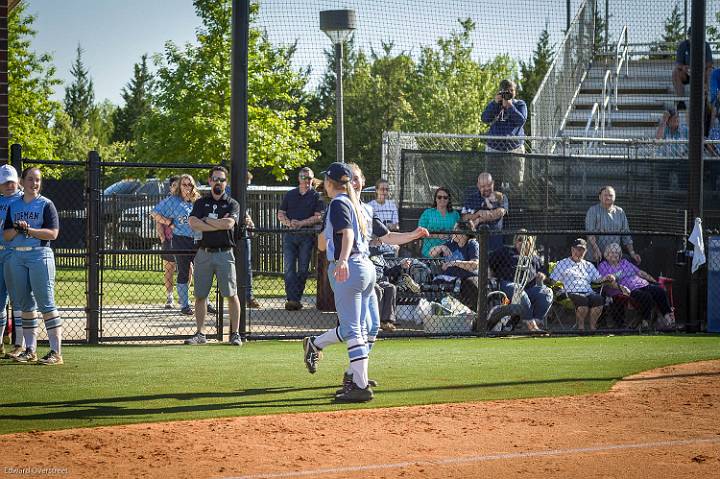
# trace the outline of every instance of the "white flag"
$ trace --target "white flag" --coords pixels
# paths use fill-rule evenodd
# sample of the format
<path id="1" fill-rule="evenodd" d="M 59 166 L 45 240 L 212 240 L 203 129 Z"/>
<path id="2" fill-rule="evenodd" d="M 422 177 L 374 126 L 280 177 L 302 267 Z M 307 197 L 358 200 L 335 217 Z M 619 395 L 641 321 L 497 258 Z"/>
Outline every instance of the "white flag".
<path id="1" fill-rule="evenodd" d="M 693 244 L 694 248 L 692 266 L 692 273 L 695 273 L 702 265 L 706 263 L 706 259 L 704 251 L 704 244 L 702 232 L 702 223 L 701 218 L 696 218 L 693 230 L 689 238 L 689 242 Z"/>

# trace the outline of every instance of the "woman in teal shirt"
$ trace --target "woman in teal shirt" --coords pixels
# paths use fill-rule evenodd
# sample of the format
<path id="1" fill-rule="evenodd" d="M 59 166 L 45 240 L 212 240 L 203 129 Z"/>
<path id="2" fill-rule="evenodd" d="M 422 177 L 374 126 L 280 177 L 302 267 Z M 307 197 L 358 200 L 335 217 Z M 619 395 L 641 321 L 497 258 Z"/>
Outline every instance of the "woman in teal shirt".
<path id="1" fill-rule="evenodd" d="M 448 234 L 432 234 L 436 231 L 451 231 L 460 219 L 460 213 L 453 209 L 452 202 L 449 190 L 445 187 L 441 187 L 436 190 L 432 208 L 427 208 L 422 214 L 419 220 L 419 226 L 427 229 L 431 233 L 430 238 L 423 240 L 422 257 L 429 257 L 430 249 L 445 242 L 448 238 Z"/>

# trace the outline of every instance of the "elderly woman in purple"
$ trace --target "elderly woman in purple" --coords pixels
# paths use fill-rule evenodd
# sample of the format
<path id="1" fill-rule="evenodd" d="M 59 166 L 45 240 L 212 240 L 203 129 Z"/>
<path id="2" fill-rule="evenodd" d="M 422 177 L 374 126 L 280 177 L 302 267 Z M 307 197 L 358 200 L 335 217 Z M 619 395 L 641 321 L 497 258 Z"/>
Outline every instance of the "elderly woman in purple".
<path id="1" fill-rule="evenodd" d="M 598 269 L 601 275 L 613 275 L 617 280 L 604 291 L 611 297 L 624 294 L 635 300 L 639 307 L 639 311 L 643 319 L 650 323 L 652 316 L 652 310 L 655 305 L 664 317 L 665 325 L 673 325 L 675 321 L 674 314 L 670 305 L 666 291 L 657 284 L 657 280 L 644 271 L 640 270 L 637 266 L 626 259 L 622 258 L 622 251 L 620 245 L 616 243 L 611 243 L 605 248 L 604 255 L 605 260 L 599 264 Z"/>

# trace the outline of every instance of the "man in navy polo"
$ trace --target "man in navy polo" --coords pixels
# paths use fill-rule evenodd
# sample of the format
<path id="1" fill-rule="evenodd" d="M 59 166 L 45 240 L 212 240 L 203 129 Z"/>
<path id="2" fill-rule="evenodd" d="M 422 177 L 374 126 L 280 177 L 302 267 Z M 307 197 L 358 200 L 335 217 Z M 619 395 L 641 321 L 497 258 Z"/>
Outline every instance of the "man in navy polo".
<path id="1" fill-rule="evenodd" d="M 314 226 L 320 223 L 325 206 L 318 193 L 313 187 L 314 174 L 310 168 L 305 167 L 300 170 L 298 178 L 299 186 L 287 192 L 280 206 L 277 217 L 281 225 L 292 229 L 284 235 L 283 243 L 284 273 L 286 296 L 285 310 L 300 310 L 302 306 L 301 299 L 303 295 L 308 274 L 312 251 L 316 235 L 310 232 Z"/>
<path id="2" fill-rule="evenodd" d="M 478 177 L 476 190 L 466 195 L 461 213 L 463 221 L 469 222 L 474 229 L 478 230 L 482 228 L 488 228 L 490 232 L 501 231 L 503 226 L 503 217 L 508 213 L 508 198 L 502 193 L 494 190 L 494 182 L 491 174 L 487 172 L 483 172 Z M 498 234 L 491 234 L 489 241 L 489 248 L 490 252 L 502 247 L 503 243 L 502 235 Z"/>

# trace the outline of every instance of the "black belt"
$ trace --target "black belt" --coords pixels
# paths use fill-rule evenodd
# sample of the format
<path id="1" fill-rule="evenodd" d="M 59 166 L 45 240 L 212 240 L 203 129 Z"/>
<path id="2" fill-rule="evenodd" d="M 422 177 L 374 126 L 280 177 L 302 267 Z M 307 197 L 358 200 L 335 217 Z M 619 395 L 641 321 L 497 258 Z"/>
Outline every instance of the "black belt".
<path id="1" fill-rule="evenodd" d="M 210 253 L 220 252 L 224 252 L 232 250 L 232 247 L 218 247 L 214 248 L 210 247 L 202 247 L 202 245 L 199 249 L 203 250 Z"/>

